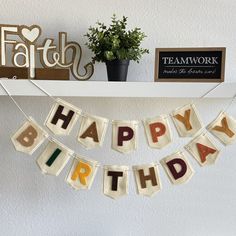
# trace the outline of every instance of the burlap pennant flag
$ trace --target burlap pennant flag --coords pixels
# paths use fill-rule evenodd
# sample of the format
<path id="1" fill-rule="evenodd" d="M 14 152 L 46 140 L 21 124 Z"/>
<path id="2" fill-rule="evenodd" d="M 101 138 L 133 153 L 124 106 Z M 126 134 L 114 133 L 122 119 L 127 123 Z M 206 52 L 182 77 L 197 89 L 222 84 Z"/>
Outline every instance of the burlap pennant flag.
<path id="1" fill-rule="evenodd" d="M 201 123 L 200 117 L 194 104 L 189 104 L 179 108 L 178 108 L 172 113 L 172 117 L 175 125 L 178 132 L 181 137 L 193 136 L 194 135 L 201 130 L 202 126 L 202 121 Z"/>
<path id="2" fill-rule="evenodd" d="M 42 173 L 51 175 L 58 176 L 69 160 L 71 156 L 73 153 L 73 151 L 69 149 L 65 146 L 57 141 L 50 141 L 45 149 L 38 158 L 36 162 L 41 170 L 43 172 Z"/>
<path id="3" fill-rule="evenodd" d="M 207 134 L 208 133 L 203 133 L 201 134 L 195 138 L 187 145 L 185 147 L 190 153 L 197 161 L 200 165 L 201 166 L 209 165 L 214 164 L 218 156 L 220 151 L 219 150 Z"/>
<path id="4" fill-rule="evenodd" d="M 152 196 L 156 193 L 161 190 L 161 182 L 159 177 L 159 173 L 157 164 L 151 163 L 153 164 L 143 165 L 133 166 L 133 170 L 137 188 L 137 193 L 141 195 L 148 196 L 148 197 Z"/>
<path id="5" fill-rule="evenodd" d="M 166 146 L 170 143 L 171 143 L 172 137 L 168 120 L 168 116 L 164 115 L 156 117 L 152 118 L 149 118 L 143 121 L 144 126 L 147 138 L 148 143 L 150 147 L 160 149 Z"/>
<path id="6" fill-rule="evenodd" d="M 97 172 L 98 164 L 96 161 L 92 160 L 86 160 L 88 159 L 80 158 L 78 155 L 78 157 L 74 159 L 71 169 L 66 179 L 66 182 L 75 189 L 77 190 L 84 189 L 90 189 L 95 177 L 95 176 Z"/>
<path id="7" fill-rule="evenodd" d="M 211 123 L 207 127 L 210 132 L 221 141 L 224 145 L 228 145 L 234 143 L 236 139 L 236 120 L 231 116 L 230 116 L 224 112 L 221 112 L 217 118 Z"/>
<path id="8" fill-rule="evenodd" d="M 88 115 L 84 115 L 82 119 L 80 128 L 78 136 L 78 140 L 82 145 L 88 149 L 91 149 L 97 147 L 102 146 L 106 132 L 108 124 L 108 119 L 101 117 Z"/>
<path id="9" fill-rule="evenodd" d="M 43 143 L 48 136 L 47 132 L 45 131 L 30 117 L 30 120 L 26 121 L 11 138 L 13 144 L 16 150 L 22 152 L 26 153 L 30 155 Z"/>
<path id="10" fill-rule="evenodd" d="M 164 158 L 160 161 L 166 173 L 170 180 L 173 184 L 181 184 L 186 182 L 190 180 L 194 173 L 194 171 L 191 166 L 184 154 L 185 153 L 179 152 L 176 153 L 171 155 Z"/>
<path id="11" fill-rule="evenodd" d="M 81 110 L 73 105 L 64 101 L 60 99 L 57 99 L 57 101 L 53 106 L 45 122 L 45 124 L 54 134 L 59 135 L 69 135 L 78 118 L 81 113 Z"/>
<path id="12" fill-rule="evenodd" d="M 138 121 L 113 121 L 112 148 L 122 153 L 129 153 L 137 149 L 137 141 L 138 125 Z"/>
<path id="13" fill-rule="evenodd" d="M 114 199 L 117 199 L 123 196 L 128 194 L 128 175 L 129 167 L 127 166 L 118 166 L 112 165 L 114 166 L 104 166 L 104 174 L 103 189 L 104 195 L 105 195 Z"/>

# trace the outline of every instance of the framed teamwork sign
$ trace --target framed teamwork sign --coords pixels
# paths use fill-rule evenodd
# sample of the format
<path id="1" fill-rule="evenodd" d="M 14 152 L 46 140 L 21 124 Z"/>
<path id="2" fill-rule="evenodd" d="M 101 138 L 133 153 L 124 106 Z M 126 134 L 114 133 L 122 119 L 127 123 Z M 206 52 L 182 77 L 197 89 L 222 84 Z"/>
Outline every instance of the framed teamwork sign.
<path id="1" fill-rule="evenodd" d="M 155 65 L 155 81 L 158 82 L 224 82 L 225 60 L 226 48 L 222 47 L 223 48 L 156 48 Z"/>

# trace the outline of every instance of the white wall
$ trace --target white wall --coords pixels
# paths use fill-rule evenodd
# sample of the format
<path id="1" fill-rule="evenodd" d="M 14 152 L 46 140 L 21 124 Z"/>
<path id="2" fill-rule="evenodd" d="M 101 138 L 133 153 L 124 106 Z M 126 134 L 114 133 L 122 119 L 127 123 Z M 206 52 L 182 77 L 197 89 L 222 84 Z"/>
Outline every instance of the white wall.
<path id="1" fill-rule="evenodd" d="M 20 126 L 24 119 L 7 97 L 0 97 L 0 134 L 1 161 L 0 170 L 0 235 L 137 235 L 208 235 L 236 235 L 236 201 L 235 168 L 236 160 L 234 154 L 236 150 L 235 145 L 225 148 L 219 143 L 222 152 L 218 161 L 214 166 L 202 168 L 189 156 L 192 165 L 196 172 L 189 184 L 178 186 L 171 186 L 162 168 L 160 168 L 163 190 L 151 199 L 138 196 L 135 191 L 134 179 L 131 172 L 129 195 L 117 201 L 113 201 L 102 194 L 102 170 L 99 171 L 91 190 L 76 192 L 66 185 L 64 179 L 69 169 L 70 163 L 58 178 L 43 176 L 40 172 L 34 161 L 42 150 L 43 146 L 31 157 L 15 151 L 10 141 L 10 135 Z M 139 65 L 132 63 L 130 66 L 129 81 L 153 81 L 154 47 L 214 46 L 227 46 L 226 81 L 234 81 L 236 58 L 235 41 L 236 31 L 235 16 L 236 4 L 235 0 L 201 0 L 197 1 L 189 0 L 138 0 L 120 1 L 90 0 L 62 0 L 40 1 L 24 0 L 20 1 L 10 0 L 1 0 L 0 23 L 23 24 L 38 24 L 42 26 L 44 36 L 55 37 L 58 31 L 63 30 L 67 31 L 72 40 L 79 40 L 83 44 L 85 40 L 82 36 L 90 25 L 98 19 L 108 22 L 111 15 L 115 12 L 120 16 L 124 14 L 129 16 L 130 27 L 139 26 L 147 33 L 148 37 L 143 45 L 151 50 L 150 55 L 144 57 Z M 146 117 L 169 112 L 176 107 L 188 103 L 189 99 L 112 99 L 68 98 L 67 100 L 88 112 L 114 119 L 141 119 Z M 103 148 L 92 151 L 86 151 L 79 145 L 75 139 L 79 123 L 70 137 L 58 138 L 77 152 L 105 164 L 125 164 L 130 165 L 146 163 L 159 160 L 166 155 L 171 154 L 179 147 L 188 142 L 188 139 L 179 138 L 174 128 L 174 142 L 167 148 L 161 151 L 149 149 L 147 145 L 142 127 L 140 127 L 139 142 L 139 148 L 135 153 L 123 156 L 111 149 L 110 126 Z M 31 115 L 42 125 L 52 104 L 50 98 L 34 98 L 25 97 L 17 99 L 27 113 Z M 227 103 L 227 100 L 206 99 L 197 106 L 205 124 L 209 123 Z M 106 80 L 105 68 L 103 64 L 98 64 L 93 79 L 100 80 Z M 83 47 L 85 60 L 90 58 L 90 52 Z M 236 116 L 236 109 L 234 104 L 229 110 L 230 114 Z"/>

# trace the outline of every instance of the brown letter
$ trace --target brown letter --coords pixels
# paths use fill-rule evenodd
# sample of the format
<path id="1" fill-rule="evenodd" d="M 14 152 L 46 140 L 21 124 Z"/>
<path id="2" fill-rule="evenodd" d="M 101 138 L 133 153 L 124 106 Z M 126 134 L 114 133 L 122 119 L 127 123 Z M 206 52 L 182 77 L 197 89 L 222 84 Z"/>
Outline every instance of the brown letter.
<path id="1" fill-rule="evenodd" d="M 16 139 L 22 146 L 29 147 L 33 145 L 35 139 L 38 135 L 37 131 L 33 128 L 34 127 L 30 125 L 30 126 L 27 127 Z"/>
<path id="2" fill-rule="evenodd" d="M 56 125 L 59 119 L 63 120 L 64 121 L 61 127 L 61 128 L 66 129 L 68 126 L 75 112 L 71 110 L 69 111 L 67 115 L 63 115 L 62 112 L 64 108 L 63 106 L 59 105 L 57 110 L 53 118 L 52 119 L 51 123 L 55 125 Z"/>
<path id="3" fill-rule="evenodd" d="M 96 126 L 96 122 L 93 122 L 87 129 L 80 137 L 81 138 L 85 139 L 87 137 L 91 137 L 94 141 L 95 142 L 99 142 L 97 130 Z"/>
<path id="4" fill-rule="evenodd" d="M 184 160 L 183 160 L 179 158 L 175 158 L 165 164 L 168 166 L 168 167 L 171 173 L 175 180 L 180 178 L 185 175 L 185 174 L 187 171 L 187 165 Z M 177 164 L 181 166 L 181 168 L 179 172 L 178 173 L 174 165 Z"/>
<path id="5" fill-rule="evenodd" d="M 217 126 L 213 127 L 213 131 L 214 130 L 225 133 L 226 135 L 230 137 L 230 138 L 234 136 L 234 132 L 230 130 L 228 125 L 226 117 L 224 117 L 221 121 L 221 125 L 223 126 Z"/>
<path id="6" fill-rule="evenodd" d="M 155 172 L 154 167 L 150 167 L 149 170 L 150 174 L 145 176 L 144 174 L 144 170 L 142 169 L 138 170 L 139 176 L 140 178 L 141 188 L 146 188 L 146 182 L 147 180 L 151 180 L 152 186 L 156 186 L 157 184 L 157 182 Z"/>
<path id="7" fill-rule="evenodd" d="M 111 190 L 113 191 L 117 191 L 118 183 L 118 178 L 123 176 L 123 172 L 117 171 L 108 171 L 108 176 L 112 176 L 112 186 Z"/>
<path id="8" fill-rule="evenodd" d="M 152 138 L 152 141 L 155 142 L 153 143 L 158 142 L 158 137 L 159 137 L 165 134 L 166 130 L 166 128 L 164 124 L 160 122 L 156 122 L 156 123 L 149 124 L 151 134 Z M 158 128 L 158 132 L 157 130 Z"/>
<path id="9" fill-rule="evenodd" d="M 118 146 L 123 146 L 123 141 L 127 141 L 132 139 L 134 135 L 134 132 L 132 128 L 128 127 L 118 127 Z M 127 133 L 127 135 L 124 134 Z"/>
<path id="10" fill-rule="evenodd" d="M 184 116 L 183 116 L 179 114 L 175 115 L 174 117 L 185 125 L 185 127 L 187 130 L 191 130 L 192 128 L 190 121 L 190 116 L 191 110 L 189 109 L 185 111 Z"/>

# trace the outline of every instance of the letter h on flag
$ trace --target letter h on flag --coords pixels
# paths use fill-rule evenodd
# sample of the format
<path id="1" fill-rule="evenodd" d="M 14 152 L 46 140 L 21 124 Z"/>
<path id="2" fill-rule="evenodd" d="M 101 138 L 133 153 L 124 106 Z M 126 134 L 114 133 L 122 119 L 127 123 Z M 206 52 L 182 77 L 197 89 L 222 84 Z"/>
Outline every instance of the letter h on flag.
<path id="1" fill-rule="evenodd" d="M 45 124 L 54 134 L 59 135 L 69 135 L 73 127 L 77 121 L 78 117 L 81 113 L 80 109 L 60 99 L 57 99 L 57 103 L 55 103 L 50 112 L 45 122 Z"/>

